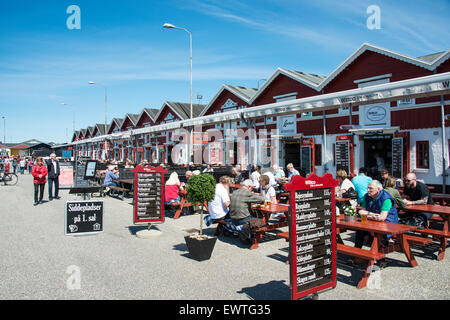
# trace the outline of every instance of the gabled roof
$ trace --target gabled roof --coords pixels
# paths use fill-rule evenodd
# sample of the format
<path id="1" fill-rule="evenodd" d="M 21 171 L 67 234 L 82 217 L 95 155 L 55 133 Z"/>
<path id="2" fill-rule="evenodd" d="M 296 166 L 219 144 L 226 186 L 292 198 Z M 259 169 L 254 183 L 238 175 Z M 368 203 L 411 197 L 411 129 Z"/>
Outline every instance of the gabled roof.
<path id="1" fill-rule="evenodd" d="M 83 137 L 86 137 L 87 129 L 81 129 L 80 132 Z"/>
<path id="2" fill-rule="evenodd" d="M 156 120 L 160 115 L 165 106 L 168 106 L 181 120 L 185 120 L 190 118 L 190 103 L 186 103 L 174 102 L 165 101 L 160 109 L 154 119 Z M 193 117 L 198 117 L 201 113 L 205 107 L 205 105 L 199 104 L 194 104 L 193 103 L 192 108 Z"/>
<path id="3" fill-rule="evenodd" d="M 100 135 L 104 135 L 106 130 L 105 129 L 105 124 L 96 124 L 95 128 L 96 126 L 96 128 L 100 133 Z"/>
<path id="4" fill-rule="evenodd" d="M 140 116 L 139 114 L 133 114 L 127 113 L 124 118 L 121 126 L 120 129 L 122 129 L 122 127 L 125 123 L 127 118 L 130 119 L 131 122 L 133 126 L 136 126 Z"/>
<path id="5" fill-rule="evenodd" d="M 114 124 L 116 125 L 116 127 L 120 129 L 121 128 L 124 121 L 124 119 L 118 118 L 113 118 L 111 121 L 111 122 L 107 129 L 107 132 L 109 132 Z"/>
<path id="6" fill-rule="evenodd" d="M 8 148 L 13 149 L 26 149 L 30 147 L 30 145 L 24 144 L 18 144 L 11 146 Z"/>
<path id="7" fill-rule="evenodd" d="M 22 144 L 25 144 L 30 146 L 35 145 L 42 143 L 43 143 L 43 142 L 36 139 L 32 139 L 22 142 Z"/>
<path id="8" fill-rule="evenodd" d="M 227 85 L 223 85 L 220 89 L 216 94 L 210 101 L 203 110 L 200 115 L 201 116 L 205 115 L 205 114 L 222 93 L 225 89 L 247 103 L 249 102 L 249 101 L 254 95 L 258 90 L 254 88 L 248 88 L 240 86 Z"/>
<path id="9" fill-rule="evenodd" d="M 450 49 L 444 52 L 436 53 L 417 58 L 410 57 L 393 51 L 370 44 L 365 43 L 351 55 L 329 75 L 327 77 L 304 73 L 296 71 L 279 68 L 275 72 L 254 95 L 249 102 L 249 104 L 253 103 L 279 74 L 283 74 L 306 85 L 319 92 L 336 77 L 361 55 L 367 51 L 375 52 L 395 59 L 421 67 L 428 70 L 434 70 L 436 68 L 450 57 Z"/>
<path id="10" fill-rule="evenodd" d="M 149 118 L 150 118 L 152 122 L 155 122 L 156 120 L 156 116 L 160 110 L 161 109 L 147 108 L 143 108 L 143 109 L 139 115 L 138 120 L 136 124 L 139 123 L 139 122 L 144 114 L 147 114 Z"/>
<path id="11" fill-rule="evenodd" d="M 93 136 L 94 131 L 95 127 L 94 126 L 90 126 L 86 129 L 89 131 L 91 137 L 92 136 Z"/>

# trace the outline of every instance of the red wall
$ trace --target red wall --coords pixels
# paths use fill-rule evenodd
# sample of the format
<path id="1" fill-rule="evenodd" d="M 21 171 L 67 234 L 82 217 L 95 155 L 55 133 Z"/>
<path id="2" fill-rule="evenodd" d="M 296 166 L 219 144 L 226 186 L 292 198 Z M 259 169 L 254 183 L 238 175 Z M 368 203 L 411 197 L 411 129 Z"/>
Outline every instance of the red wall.
<path id="1" fill-rule="evenodd" d="M 225 104 L 226 103 L 228 99 L 230 99 L 235 102 L 240 106 L 244 105 L 248 107 L 248 104 L 244 101 L 229 91 L 225 89 L 224 89 L 217 99 L 215 100 L 211 106 L 204 115 L 209 115 L 214 114 L 215 111 L 220 110 L 221 110 L 221 106 Z"/>

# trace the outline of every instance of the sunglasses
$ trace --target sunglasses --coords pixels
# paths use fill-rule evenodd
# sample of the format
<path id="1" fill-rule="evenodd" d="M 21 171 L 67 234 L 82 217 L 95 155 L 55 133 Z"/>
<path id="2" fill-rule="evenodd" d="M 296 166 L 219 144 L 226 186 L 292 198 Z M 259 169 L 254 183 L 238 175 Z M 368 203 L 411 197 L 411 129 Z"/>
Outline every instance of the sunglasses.
<path id="1" fill-rule="evenodd" d="M 410 182 L 416 180 L 414 179 L 410 180 L 406 179 L 404 179 L 404 182 Z"/>

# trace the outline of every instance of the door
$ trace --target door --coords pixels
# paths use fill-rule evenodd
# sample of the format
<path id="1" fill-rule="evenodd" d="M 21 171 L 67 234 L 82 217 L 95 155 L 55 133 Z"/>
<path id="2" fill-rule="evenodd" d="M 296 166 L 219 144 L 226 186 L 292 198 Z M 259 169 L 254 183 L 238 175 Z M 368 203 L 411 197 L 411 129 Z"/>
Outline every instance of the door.
<path id="1" fill-rule="evenodd" d="M 287 164 L 292 163 L 294 167 L 294 168 L 299 169 L 301 164 L 299 154 L 300 156 L 300 141 L 296 140 L 294 141 L 285 141 L 284 144 L 284 167 L 288 166 L 287 165 Z"/>
<path id="2" fill-rule="evenodd" d="M 368 175 L 374 179 L 380 180 L 380 171 L 384 169 L 389 170 L 387 171 L 392 172 L 392 136 L 388 135 L 376 135 L 372 136 L 364 136 L 364 148 L 365 162 L 364 166 L 368 169 Z"/>

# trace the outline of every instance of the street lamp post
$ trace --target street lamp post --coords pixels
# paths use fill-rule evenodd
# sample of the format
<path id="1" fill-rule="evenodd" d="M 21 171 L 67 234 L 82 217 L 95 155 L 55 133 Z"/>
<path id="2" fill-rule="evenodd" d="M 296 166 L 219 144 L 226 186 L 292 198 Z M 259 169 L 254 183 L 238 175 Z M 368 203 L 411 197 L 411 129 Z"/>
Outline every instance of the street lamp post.
<path id="1" fill-rule="evenodd" d="M 2 116 L 3 121 L 4 123 L 3 122 L 4 130 L 4 134 L 3 143 L 6 144 L 6 117 L 4 116 Z"/>
<path id="2" fill-rule="evenodd" d="M 105 136 L 107 133 L 107 96 L 107 87 L 104 85 L 100 83 L 97 83 L 93 81 L 89 81 L 88 83 L 92 85 L 99 85 L 103 87 L 104 87 L 105 91 Z M 104 146 L 105 152 L 105 159 L 106 161 L 108 157 L 107 146 L 107 141 L 105 137 L 105 142 Z"/>
<path id="3" fill-rule="evenodd" d="M 71 106 L 73 109 L 73 133 L 75 133 L 75 107 L 73 105 L 62 102 L 61 105 L 66 106 Z"/>
<path id="4" fill-rule="evenodd" d="M 177 29 L 182 30 L 188 33 L 190 41 L 190 119 L 194 118 L 193 117 L 193 108 L 192 79 L 193 79 L 192 74 L 192 36 L 191 32 L 186 29 L 187 28 L 177 27 L 172 24 L 166 23 L 162 27 L 169 29 Z M 188 167 L 190 160 L 191 154 L 192 134 L 192 130 L 191 128 L 189 134 L 188 155 L 189 158 L 188 163 Z"/>

